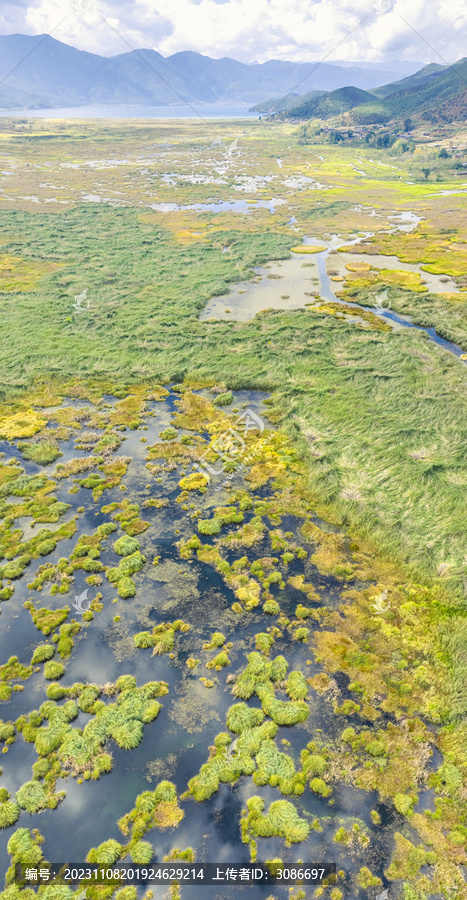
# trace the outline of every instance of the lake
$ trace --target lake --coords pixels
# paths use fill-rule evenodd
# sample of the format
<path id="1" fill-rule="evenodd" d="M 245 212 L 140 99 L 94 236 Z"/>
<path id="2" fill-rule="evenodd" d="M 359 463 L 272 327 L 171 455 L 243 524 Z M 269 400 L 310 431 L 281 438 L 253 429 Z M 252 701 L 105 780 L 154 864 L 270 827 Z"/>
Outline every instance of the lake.
<path id="1" fill-rule="evenodd" d="M 169 119 L 176 118 L 195 119 L 199 118 L 204 119 L 258 118 L 257 114 L 249 112 L 249 107 L 255 102 L 253 99 L 251 103 L 234 105 L 212 104 L 205 104 L 201 103 L 170 106 L 96 105 L 47 109 L 28 109 L 0 110 L 0 116 L 21 116 L 51 118 L 156 118 Z"/>

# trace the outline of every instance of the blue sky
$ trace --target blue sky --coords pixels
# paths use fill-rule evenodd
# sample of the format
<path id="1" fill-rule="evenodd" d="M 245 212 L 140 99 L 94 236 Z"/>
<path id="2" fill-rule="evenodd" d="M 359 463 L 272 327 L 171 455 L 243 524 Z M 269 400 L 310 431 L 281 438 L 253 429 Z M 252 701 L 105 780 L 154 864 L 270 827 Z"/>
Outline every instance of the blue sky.
<path id="1" fill-rule="evenodd" d="M 182 50 L 194 50 L 214 57 L 229 56 L 244 62 L 263 62 L 270 58 L 309 61 L 318 59 L 360 61 L 391 64 L 401 60 L 449 63 L 467 54 L 467 5 L 465 0 L 326 0 L 181 0 L 38 0 L 2 0 L 0 8 L 0 33 L 53 33 L 53 37 L 82 49 L 108 56 L 124 52 L 131 48 L 151 47 L 166 56 Z"/>

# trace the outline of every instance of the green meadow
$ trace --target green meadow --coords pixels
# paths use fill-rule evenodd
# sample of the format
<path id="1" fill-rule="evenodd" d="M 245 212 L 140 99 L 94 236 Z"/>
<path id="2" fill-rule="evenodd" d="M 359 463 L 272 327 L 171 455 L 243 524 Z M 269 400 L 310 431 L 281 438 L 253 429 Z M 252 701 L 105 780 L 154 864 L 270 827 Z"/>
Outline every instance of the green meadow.
<path id="1" fill-rule="evenodd" d="M 180 467 L 181 510 L 196 508 L 205 490 L 189 473 L 195 440 L 177 440 L 177 427 L 220 434 L 236 391 L 263 391 L 276 436 L 249 475 L 251 493 L 232 493 L 227 506 L 193 512 L 191 533 L 175 539 L 182 560 L 198 559 L 211 567 L 235 593 L 234 614 L 245 616 L 262 601 L 268 623 L 234 683 L 226 725 L 238 740 L 236 757 L 225 759 L 233 735 L 219 733 L 205 763 L 188 784 L 186 797 L 202 802 L 216 793 L 220 785 L 253 775 L 253 785 L 278 787 L 281 798 L 270 803 L 251 793 L 238 825 L 254 861 L 259 840 L 274 835 L 296 845 L 322 826 L 302 818 L 289 798 L 308 790 L 326 800 L 334 783 L 351 783 L 388 799 L 416 832 L 417 846 L 397 832 L 387 866 L 388 878 L 404 878 L 403 900 L 429 900 L 431 888 L 447 900 L 466 898 L 459 874 L 466 861 L 465 753 L 467 569 L 465 492 L 467 484 L 467 364 L 415 328 L 391 327 L 375 315 L 339 317 L 332 303 L 263 311 L 247 322 L 198 318 L 210 299 L 228 294 L 232 284 L 256 279 L 255 267 L 290 258 L 304 238 L 345 243 L 367 235 L 351 252 L 392 256 L 450 280 L 457 289 L 432 293 L 402 271 L 345 269 L 334 285 L 338 298 L 371 306 L 375 292 L 386 292 L 393 311 L 467 349 L 467 238 L 461 183 L 433 160 L 431 181 L 419 174 L 418 148 L 393 158 L 386 150 L 299 143 L 299 126 L 242 121 L 211 123 L 31 123 L 0 132 L 3 175 L 0 199 L 0 440 L 15 441 L 25 459 L 40 466 L 55 463 L 54 480 L 77 476 L 69 494 L 88 489 L 97 503 L 107 489 L 121 488 L 130 457 L 110 457 L 119 446 L 119 430 L 141 428 L 148 402 L 166 396 L 164 386 L 178 384 L 180 411 L 146 458 L 151 478 Z M 14 799 L 3 795 L 0 828 L 13 826 L 22 811 L 53 810 L 61 798 L 54 790 L 60 773 L 95 781 L 112 767 L 107 741 L 129 750 L 139 745 L 145 726 L 157 718 L 167 688 L 163 680 L 137 686 L 128 674 L 109 686 L 60 685 L 75 633 L 65 616 L 27 607 L 45 637 L 29 665 L 44 664 L 48 700 L 20 723 L 41 757 L 33 780 L 24 784 Z M 90 586 L 102 584 L 101 544 L 119 524 L 125 533 L 113 545 L 120 561 L 104 573 L 121 600 L 131 604 L 145 563 L 138 538 L 149 525 L 130 498 L 101 508 L 113 521 L 79 540 L 73 555 L 52 571 L 45 561 L 28 588 L 67 594 L 76 568 L 86 571 Z M 89 861 L 112 863 L 129 853 L 134 863 L 150 861 L 151 845 L 142 839 L 151 827 L 176 827 L 183 816 L 173 783 L 162 779 L 118 824 L 128 843 L 109 840 L 90 851 Z M 337 610 L 298 605 L 292 620 L 283 613 L 270 586 L 290 584 L 314 602 L 313 586 L 283 572 L 302 551 L 273 524 L 290 512 L 307 519 L 301 530 L 320 573 L 346 581 Z M 309 716 L 308 685 L 322 698 L 335 672 L 348 674 L 353 698 L 333 707 L 343 729 L 339 748 L 311 740 L 303 746 L 298 766 L 273 743 L 278 726 L 302 724 Z M 11 583 L 33 559 L 47 555 L 74 533 L 72 523 L 23 542 L 2 506 L 2 598 L 14 602 Z M 99 435 L 83 434 L 79 445 L 99 456 L 99 473 L 85 459 L 60 462 L 60 442 L 79 426 L 72 411 L 63 410 L 50 430 L 51 410 L 67 395 L 92 400 Z M 19 472 L 4 464 L 0 495 L 22 497 L 21 514 L 56 523 L 65 511 L 44 480 L 30 485 Z M 191 625 L 174 615 L 174 620 L 140 630 L 133 638 L 138 653 L 169 654 Z M 277 627 L 317 656 L 324 673 L 307 680 L 273 649 Z M 221 630 L 195 652 L 212 651 L 203 682 L 207 692 L 231 662 L 229 642 Z M 391 591 L 395 619 L 377 621 L 365 610 L 370 583 Z M 40 858 L 36 835 L 28 831 L 9 841 L 11 861 Z M 271 557 L 227 561 L 227 549 L 253 546 L 265 534 L 271 542 Z M 332 841 L 362 849 L 369 838 L 357 820 L 336 832 Z M 383 882 L 363 865 L 353 888 L 372 900 Z M 436 730 L 436 745 L 445 758 L 436 773 L 423 777 L 424 753 Z M 436 790 L 436 811 L 428 816 L 414 810 L 420 788 Z M 212 408 L 198 404 L 190 390 L 215 388 Z M 351 898 L 332 887 L 292 897 Z M 80 736 L 70 724 L 80 709 L 93 717 Z M 418 218 L 411 231 L 399 229 L 395 217 L 407 211 Z M 102 419 L 103 395 L 118 397 L 118 409 Z M 12 682 L 20 663 L 4 660 L 5 684 Z M 268 484 L 275 498 L 264 502 L 253 492 Z M 193 654 L 185 665 L 196 674 L 200 660 Z M 20 894 L 11 886 L 1 896 L 13 900 Z M 99 596 L 87 620 L 99 612 Z M 246 705 L 255 695 L 261 708 Z"/>

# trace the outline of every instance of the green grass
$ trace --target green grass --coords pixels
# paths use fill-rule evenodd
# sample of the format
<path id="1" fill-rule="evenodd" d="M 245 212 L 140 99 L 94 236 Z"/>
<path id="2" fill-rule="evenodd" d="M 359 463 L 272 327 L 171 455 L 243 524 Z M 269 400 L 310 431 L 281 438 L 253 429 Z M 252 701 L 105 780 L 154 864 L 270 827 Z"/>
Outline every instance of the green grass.
<path id="1" fill-rule="evenodd" d="M 148 459 L 188 462 L 196 437 L 174 439 L 181 429 L 215 436 L 232 423 L 217 406 L 236 389 L 269 389 L 271 421 L 285 430 L 270 439 L 270 458 L 256 459 L 248 492 L 233 493 L 228 506 L 213 508 L 197 495 L 202 517 L 194 515 L 178 544 L 183 559 L 194 556 L 215 568 L 235 594 L 242 617 L 254 606 L 270 615 L 254 629 L 245 668 L 232 677 L 234 702 L 205 764 L 189 783 L 190 794 L 202 801 L 242 777 L 290 796 L 311 790 L 319 803 L 331 795 L 331 782 L 346 781 L 373 792 L 411 818 L 418 784 L 425 783 L 425 751 L 432 738 L 418 716 L 432 723 L 446 761 L 430 778 L 442 810 L 426 823 L 440 859 L 445 857 L 441 826 L 451 828 L 456 855 L 463 835 L 456 805 L 465 774 L 465 599 L 461 591 L 465 548 L 465 367 L 415 331 L 381 332 L 307 310 L 263 313 L 250 323 L 200 323 L 197 316 L 209 298 L 247 276 L 256 263 L 286 256 L 298 239 L 282 227 L 287 217 L 192 217 L 187 226 L 202 230 L 202 240 L 180 238 L 171 219 L 143 211 L 136 201 L 132 209 L 83 204 L 57 213 L 16 209 L 0 213 L 0 237 L 6 252 L 33 267 L 45 260 L 39 276 L 27 290 L 12 282 L 0 297 L 5 340 L 0 351 L 0 433 L 23 428 L 23 454 L 40 463 L 47 460 L 46 431 L 29 440 L 42 425 L 27 412 L 40 393 L 43 419 L 59 393 L 88 391 L 95 400 L 114 392 L 121 401 L 107 428 L 136 428 L 144 413 L 144 388 L 160 392 L 160 384 L 176 380 L 180 406 L 173 424 L 164 428 Z M 355 150 L 323 146 L 324 162 L 295 146 L 295 136 L 266 131 L 243 149 L 246 165 L 258 149 L 280 155 L 293 145 L 290 161 L 303 172 L 303 160 L 330 188 L 293 196 L 302 232 L 347 234 L 366 225 L 352 206 L 368 200 L 383 217 L 407 207 L 430 216 L 414 236 L 379 234 L 372 247 L 404 253 L 433 268 L 449 264 L 457 278 L 464 277 L 463 227 L 456 198 L 443 199 L 433 182 L 405 185 L 413 155 L 392 158 L 373 148 L 364 154 L 401 167 L 400 174 L 376 166 L 364 184 L 352 172 Z M 116 703 L 95 685 L 47 686 L 48 703 L 13 726 L 37 752 L 33 778 L 17 792 L 23 804 L 54 803 L 54 783 L 62 770 L 77 778 L 96 779 L 113 767 L 106 741 L 127 750 L 139 745 L 146 724 L 158 716 L 163 687 L 139 689 L 130 675 L 115 685 Z M 332 681 L 308 682 L 280 656 L 271 659 L 280 599 L 287 600 L 289 574 L 302 560 L 289 533 L 282 534 L 280 516 L 295 513 L 308 523 L 296 543 L 307 541 L 308 558 L 323 574 L 336 576 L 344 593 L 341 612 L 295 604 L 295 620 L 277 620 L 297 656 L 309 652 L 327 672 L 346 672 L 358 702 L 326 694 L 337 736 L 330 746 L 307 745 L 298 762 L 274 744 L 279 727 L 301 726 L 310 714 L 314 684 L 325 691 Z M 68 509 L 49 494 L 54 487 L 45 475 L 29 477 L 16 466 L 0 468 L 0 503 L 6 526 L 0 537 L 3 582 L 20 578 L 29 563 L 74 534 L 70 528 L 43 532 L 20 546 L 14 519 L 31 514 L 37 522 L 56 521 Z M 174 827 L 184 815 L 168 782 L 137 797 L 135 809 L 120 821 L 134 860 L 148 858 L 143 835 L 153 827 Z M 136 538 L 149 526 L 139 518 L 140 506 L 127 500 L 104 507 L 125 532 L 113 545 L 122 560 L 105 574 L 123 597 L 137 593 L 131 577 L 145 564 Z M 290 843 L 303 840 L 310 830 L 297 805 L 281 800 L 266 810 L 261 798 L 251 797 L 241 826 L 246 840 L 276 835 Z M 390 287 L 392 306 L 451 336 L 465 334 L 465 303 Z M 30 590 L 68 588 L 74 568 L 99 579 L 101 541 L 110 531 L 81 537 L 69 559 L 53 565 L 42 559 Z M 118 474 L 107 461 L 98 475 L 99 455 L 119 445 L 119 435 L 107 431 L 88 459 L 57 470 L 54 480 L 69 471 L 97 493 Z M 63 659 L 72 653 L 74 630 L 69 608 L 53 610 L 26 604 L 38 629 L 53 636 Z M 135 646 L 172 654 L 176 633 L 190 628 L 178 619 L 135 634 Z M 191 376 L 197 385 L 221 385 L 214 409 L 203 415 L 190 402 L 186 385 Z M 207 664 L 219 668 L 237 655 L 222 650 L 229 622 L 221 618 L 208 646 L 220 654 Z M 6 700 L 12 679 L 29 677 L 30 670 L 15 657 L 2 668 Z M 392 613 L 381 620 L 371 613 L 372 596 L 383 591 L 388 581 Z M 44 674 L 58 679 L 63 665 L 48 658 L 43 644 L 32 662 L 45 662 Z M 459 246 L 439 247 L 440 227 L 452 221 Z M 71 301 L 88 286 L 90 311 L 76 316 Z M 182 186 L 180 198 L 208 198 L 211 186 Z M 105 860 L 125 849 L 116 841 L 90 851 Z M 384 711 L 399 724 L 368 728 L 367 719 Z M 314 514 L 340 526 L 346 537 L 313 526 Z M 320 602 L 307 585 L 289 581 L 307 603 Z M 254 544 L 262 538 L 274 557 L 254 558 Z M 2 798 L 5 821 L 16 813 L 14 801 Z M 61 413 L 60 428 L 75 428 L 71 411 Z M 208 545 L 191 536 L 198 529 L 214 538 Z M 88 720 L 84 727 L 72 727 L 80 709 Z M 348 713 L 354 726 L 338 738 Z M 355 299 L 368 297 L 360 284 Z M 11 509 L 10 494 L 22 500 Z M 51 140 L 47 152 L 61 153 Z M 93 429 L 102 427 L 97 409 Z M 405 567 L 392 571 L 388 559 Z M 202 655 L 194 643 L 188 652 Z"/>
<path id="2" fill-rule="evenodd" d="M 254 796 L 247 801 L 248 815 L 242 821 L 243 840 L 248 833 L 252 837 L 264 837 L 279 836 L 284 838 L 287 844 L 304 841 L 309 833 L 310 827 L 307 821 L 299 816 L 294 805 L 285 800 L 281 800 L 272 802 L 266 814 L 263 815 L 265 802 L 260 796 Z"/>

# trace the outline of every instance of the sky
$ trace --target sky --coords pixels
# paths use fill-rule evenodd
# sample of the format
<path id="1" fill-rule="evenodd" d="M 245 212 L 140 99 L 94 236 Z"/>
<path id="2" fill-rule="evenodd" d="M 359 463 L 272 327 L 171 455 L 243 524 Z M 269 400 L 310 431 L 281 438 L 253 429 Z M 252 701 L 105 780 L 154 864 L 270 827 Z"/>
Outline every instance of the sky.
<path id="1" fill-rule="evenodd" d="M 193 50 L 217 58 L 228 56 L 246 63 L 278 59 L 306 62 L 312 60 L 369 62 L 393 64 L 406 60 L 446 64 L 467 55 L 467 3 L 463 0 L 135 0 L 35 0 L 2 0 L 0 8 L 0 33 L 51 34 L 57 39 L 80 49 L 110 57 L 135 48 L 153 48 L 165 56 L 184 50 Z"/>

